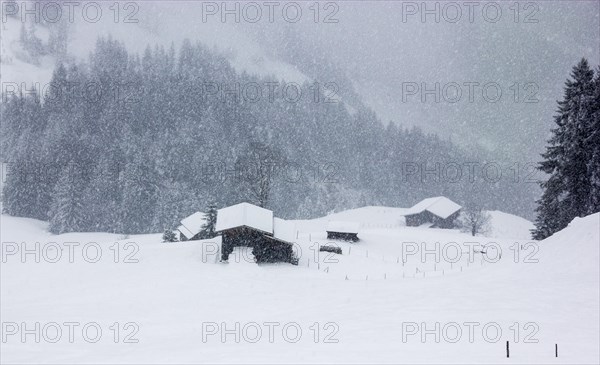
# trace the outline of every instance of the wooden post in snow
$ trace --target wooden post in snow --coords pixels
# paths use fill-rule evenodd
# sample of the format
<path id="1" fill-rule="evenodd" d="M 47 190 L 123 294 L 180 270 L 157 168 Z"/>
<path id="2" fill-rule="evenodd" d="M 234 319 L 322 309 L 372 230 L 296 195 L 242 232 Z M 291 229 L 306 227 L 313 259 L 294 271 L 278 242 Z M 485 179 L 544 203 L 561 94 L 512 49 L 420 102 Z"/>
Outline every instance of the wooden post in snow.
<path id="1" fill-rule="evenodd" d="M 509 341 L 506 341 L 506 356 L 508 359 L 510 355 L 509 348 Z"/>
<path id="2" fill-rule="evenodd" d="M 559 345 L 555 344 L 555 357 L 558 358 L 558 346 Z"/>

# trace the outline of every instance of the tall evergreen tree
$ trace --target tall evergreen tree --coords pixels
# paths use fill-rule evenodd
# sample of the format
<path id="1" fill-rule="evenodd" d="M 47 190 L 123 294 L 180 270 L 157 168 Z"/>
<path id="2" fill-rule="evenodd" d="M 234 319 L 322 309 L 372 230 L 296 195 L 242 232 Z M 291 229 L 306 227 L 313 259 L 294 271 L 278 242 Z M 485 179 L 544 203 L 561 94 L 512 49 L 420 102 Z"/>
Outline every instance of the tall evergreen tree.
<path id="1" fill-rule="evenodd" d="M 59 180 L 56 185 L 54 190 L 52 206 L 50 212 L 50 232 L 58 234 L 67 232 L 80 231 L 84 230 L 85 224 L 85 217 L 83 192 L 85 188 L 85 183 L 83 177 L 81 168 L 74 163 L 70 163 L 62 172 Z"/>
<path id="2" fill-rule="evenodd" d="M 217 212 L 216 206 L 214 203 L 210 203 L 205 214 L 205 218 L 206 220 L 202 228 L 202 238 L 212 238 L 216 236 L 216 231 L 215 226 L 216 228 Z"/>
<path id="3" fill-rule="evenodd" d="M 31 208 L 35 205 L 36 197 L 33 189 L 33 184 L 36 180 L 36 176 L 34 167 L 29 160 L 27 156 L 24 154 L 17 154 L 8 165 L 6 181 L 6 185 L 3 192 L 3 209 L 5 213 L 15 216 L 31 217 L 32 213 Z"/>
<path id="4" fill-rule="evenodd" d="M 120 184 L 123 190 L 123 196 L 120 209 L 122 226 L 120 231 L 127 234 L 135 234 L 149 232 L 154 218 L 157 187 L 153 170 L 149 161 L 141 156 L 135 156 L 133 160 L 126 164 L 120 178 Z"/>
<path id="5" fill-rule="evenodd" d="M 120 165 L 116 151 L 114 155 L 104 155 L 100 157 L 100 161 L 92 173 L 91 180 L 85 191 L 85 211 L 90 213 L 87 220 L 89 225 L 88 229 L 93 231 L 110 232 L 116 232 L 120 218 L 119 213 L 121 205 L 122 195 L 122 189 L 119 182 Z"/>
<path id="6" fill-rule="evenodd" d="M 590 186 L 590 190 L 588 206 L 588 213 L 590 214 L 600 211 L 600 65 L 597 69 L 594 81 L 594 95 L 592 101 L 592 106 L 590 130 L 586 140 L 586 144 L 589 151 L 589 161 L 587 165 Z"/>
<path id="7" fill-rule="evenodd" d="M 589 66 L 587 60 L 583 59 L 573 68 L 570 79 L 566 81 L 563 101 L 559 101 L 557 114 L 554 119 L 556 127 L 552 129 L 552 134 L 546 152 L 542 154 L 543 159 L 538 168 L 549 175 L 548 180 L 540 184 L 544 191 L 541 198 L 538 202 L 536 226 L 532 233 L 535 239 L 543 239 L 566 226 L 574 218 L 588 214 L 591 189 L 590 178 L 588 171 L 588 162 L 590 158 L 589 144 L 586 140 L 592 128 L 592 122 L 594 87 L 594 72 Z"/>

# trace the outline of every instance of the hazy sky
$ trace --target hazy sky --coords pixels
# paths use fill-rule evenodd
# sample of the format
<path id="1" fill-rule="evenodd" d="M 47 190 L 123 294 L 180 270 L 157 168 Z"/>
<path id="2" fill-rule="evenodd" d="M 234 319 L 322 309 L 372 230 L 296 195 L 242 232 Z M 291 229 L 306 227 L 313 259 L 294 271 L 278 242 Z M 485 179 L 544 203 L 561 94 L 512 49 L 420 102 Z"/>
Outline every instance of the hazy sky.
<path id="1" fill-rule="evenodd" d="M 545 141 L 557 100 L 562 96 L 562 87 L 572 66 L 585 56 L 594 67 L 599 64 L 600 40 L 599 3 L 595 1 L 481 2 L 473 7 L 472 18 L 463 2 L 426 2 L 427 10 L 435 10 L 436 3 L 440 10 L 426 15 L 423 22 L 421 2 L 375 1 L 339 2 L 338 24 L 315 24 L 311 22 L 285 26 L 301 32 L 304 41 L 333 60 L 352 80 L 357 90 L 371 107 L 375 109 L 384 121 L 391 121 L 405 125 L 418 125 L 464 143 L 478 143 L 506 154 L 535 159 Z M 274 48 L 288 46 L 285 33 L 273 31 L 274 26 L 267 25 L 262 28 L 262 38 Z M 435 102 L 436 84 L 439 88 L 439 102 Z M 434 90 L 430 95 L 423 90 Z M 462 16 L 457 20 L 459 8 Z"/>

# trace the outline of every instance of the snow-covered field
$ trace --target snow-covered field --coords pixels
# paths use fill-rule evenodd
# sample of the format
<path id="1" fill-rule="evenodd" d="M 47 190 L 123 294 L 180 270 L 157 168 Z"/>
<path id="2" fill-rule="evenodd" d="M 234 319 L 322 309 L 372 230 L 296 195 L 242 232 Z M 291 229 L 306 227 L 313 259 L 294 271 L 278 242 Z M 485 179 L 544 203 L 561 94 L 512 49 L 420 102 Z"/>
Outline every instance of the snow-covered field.
<path id="1" fill-rule="evenodd" d="M 600 213 L 574 220 L 568 228 L 539 243 L 528 240 L 529 221 L 500 212 L 492 212 L 493 238 L 471 236 L 451 230 L 404 227 L 401 208 L 365 207 L 311 220 L 297 221 L 299 265 L 257 265 L 249 262 L 250 253 L 238 249 L 226 264 L 217 262 L 218 240 L 163 244 L 159 234 L 125 237 L 103 233 L 73 233 L 56 236 L 46 233 L 46 222 L 3 215 L 1 219 L 2 260 L 1 271 L 2 363 L 320 363 L 599 363 L 599 247 Z M 354 244 L 338 243 L 344 254 L 317 253 L 317 244 L 326 244 L 324 228 L 330 219 L 361 222 L 360 241 Z M 510 341 L 510 358 L 506 359 L 506 341 Z M 482 250 L 476 243 L 487 246 L 484 254 L 471 252 Z"/>

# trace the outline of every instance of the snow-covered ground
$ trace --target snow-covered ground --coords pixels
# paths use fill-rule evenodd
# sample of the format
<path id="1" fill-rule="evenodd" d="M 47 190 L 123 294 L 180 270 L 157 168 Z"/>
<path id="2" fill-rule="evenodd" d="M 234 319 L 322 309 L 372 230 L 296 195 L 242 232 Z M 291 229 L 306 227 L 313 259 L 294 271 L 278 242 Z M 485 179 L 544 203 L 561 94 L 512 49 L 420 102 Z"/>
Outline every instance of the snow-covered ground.
<path id="1" fill-rule="evenodd" d="M 87 59 L 96 46 L 96 42 L 99 37 L 111 37 L 121 42 L 130 50 L 142 55 L 146 47 L 162 46 L 168 49 L 172 43 L 178 47 L 184 39 L 201 42 L 208 47 L 216 49 L 227 57 L 236 70 L 264 76 L 275 76 L 277 79 L 300 83 L 311 80 L 294 66 L 273 57 L 254 40 L 241 30 L 232 25 L 211 20 L 206 22 L 199 21 L 200 4 L 189 4 L 194 10 L 182 7 L 174 7 L 168 2 L 136 3 L 140 11 L 137 17 L 131 19 L 137 22 L 115 22 L 112 16 L 103 16 L 96 22 L 88 22 L 79 17 L 74 17 L 68 39 L 68 56 L 77 62 Z M 22 23 L 18 18 L 8 17 L 0 26 L 0 53 L 2 57 L 0 64 L 2 76 L 6 91 L 13 92 L 12 84 L 25 90 L 30 90 L 34 87 L 46 91 L 47 85 L 50 81 L 57 62 L 54 56 L 42 56 L 37 65 L 26 61 L 26 56 L 19 42 Z M 49 36 L 46 26 L 36 23 L 36 35 L 46 44 Z M 109 3 L 100 3 L 103 14 L 110 14 Z M 185 23 L 192 26 L 181 27 Z"/>
<path id="2" fill-rule="evenodd" d="M 574 220 L 566 229 L 541 242 L 528 240 L 529 222 L 501 212 L 492 212 L 493 238 L 475 237 L 452 230 L 404 227 L 401 208 L 364 207 L 312 220 L 296 221 L 300 265 L 258 265 L 248 262 L 251 255 L 245 250 L 236 250 L 228 263 L 218 263 L 218 240 L 163 244 L 159 234 L 126 237 L 103 233 L 74 233 L 54 236 L 46 232 L 46 222 L 1 215 L 2 264 L 1 271 L 2 363 L 326 363 L 599 363 L 599 249 L 600 213 Z M 337 242 L 344 254 L 317 253 L 317 244 L 327 244 L 324 228 L 332 220 L 361 222 L 360 241 L 354 244 Z M 25 248 L 35 251 L 35 241 L 40 243 L 38 264 L 33 253 L 21 256 Z M 506 341 L 510 341 L 510 358 L 506 359 Z M 435 243 L 439 242 L 439 263 L 435 256 Z"/>

